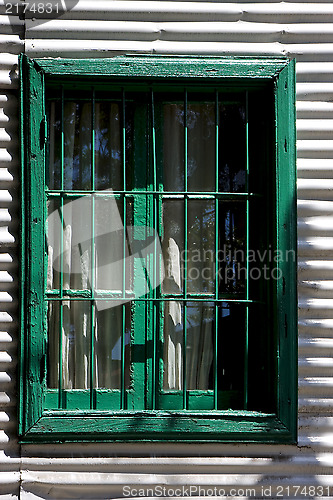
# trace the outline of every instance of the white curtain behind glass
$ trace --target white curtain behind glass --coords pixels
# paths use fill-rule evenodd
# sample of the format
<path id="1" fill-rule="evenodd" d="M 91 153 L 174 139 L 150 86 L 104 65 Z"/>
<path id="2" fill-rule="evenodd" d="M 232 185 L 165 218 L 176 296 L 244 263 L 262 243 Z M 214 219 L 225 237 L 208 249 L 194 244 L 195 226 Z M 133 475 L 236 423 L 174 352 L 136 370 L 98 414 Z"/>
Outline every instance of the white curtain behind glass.
<path id="1" fill-rule="evenodd" d="M 188 200 L 187 225 L 188 253 L 184 253 L 184 198 L 178 197 L 166 199 L 163 204 L 163 223 L 164 239 L 163 243 L 166 278 L 162 288 L 165 293 L 175 294 L 183 292 L 184 277 L 187 281 L 187 292 L 194 293 L 213 292 L 215 284 L 212 254 L 204 251 L 214 249 L 215 227 L 215 214 L 213 201 Z M 187 117 L 188 137 L 188 191 L 215 191 L 215 186 L 215 109 L 213 104 L 189 104 Z M 214 315 L 210 306 L 188 303 L 186 318 L 187 341 L 186 346 L 186 376 L 188 389 L 208 390 L 213 357 L 213 347 L 212 338 L 214 323 Z M 184 191 L 184 106 L 170 103 L 163 106 L 163 120 L 164 126 L 163 143 L 164 187 L 165 191 Z M 180 390 L 183 386 L 184 309 L 180 301 L 167 301 L 165 306 L 164 341 L 164 381 L 163 385 L 165 390 Z M 185 267 L 183 259 L 187 259 L 187 277 L 184 276 Z"/>
<path id="2" fill-rule="evenodd" d="M 49 387 L 58 387 L 59 333 L 62 336 L 62 384 L 65 389 L 79 388 L 86 389 L 90 386 L 89 373 L 91 333 L 91 310 L 89 301 L 75 301 L 65 300 L 63 304 L 63 328 L 59 331 L 59 303 L 52 301 L 49 306 Z M 189 106 L 188 131 L 188 190 L 210 191 L 215 189 L 215 110 L 212 104 L 193 104 Z M 65 156 L 64 161 L 64 189 L 91 189 L 91 105 L 67 102 L 64 111 Z M 188 245 L 197 250 L 201 258 L 195 261 L 189 257 L 187 268 L 187 291 L 193 293 L 212 292 L 214 288 L 213 259 L 202 260 L 203 252 L 214 248 L 215 228 L 214 203 L 209 199 L 201 201 L 192 200 L 188 204 Z M 213 357 L 212 337 L 214 326 L 214 311 L 211 304 L 201 306 L 197 303 L 188 303 L 186 324 L 187 334 L 186 372 L 188 389 L 208 389 Z M 119 306 L 96 311 L 94 325 L 94 383 L 97 388 L 120 388 L 120 346 L 123 324 L 123 307 Z M 119 105 L 112 103 L 96 103 L 95 113 L 97 154 L 96 159 L 97 189 L 121 189 L 121 124 L 119 116 Z M 85 220 L 80 213 L 71 213 L 67 210 L 63 238 L 63 289 L 83 290 L 91 287 L 91 221 Z M 165 280 L 162 287 L 165 292 L 175 294 L 183 292 L 184 282 L 184 197 L 164 199 L 162 208 L 163 230 L 163 253 L 165 268 Z M 183 106 L 174 104 L 164 104 L 163 109 L 163 173 L 164 191 L 184 191 L 184 147 Z M 164 390 L 182 390 L 184 321 L 184 310 L 181 302 L 175 298 L 164 305 Z M 94 252 L 94 269 L 99 267 L 99 262 L 106 260 L 109 252 L 121 259 L 122 247 L 105 238 L 95 241 Z M 48 233 L 49 248 L 48 289 L 57 288 L 59 284 L 59 274 L 52 268 L 53 254 L 59 254 L 60 234 Z M 82 231 L 82 225 L 87 234 L 87 243 L 73 246 L 76 231 Z M 54 141 L 54 127 L 51 126 L 50 165 L 56 165 Z M 98 276 L 98 270 L 94 276 L 95 284 L 103 280 L 103 275 Z M 51 103 L 51 117 L 55 115 L 55 103 Z M 51 203 L 49 210 L 56 210 L 60 207 Z M 119 286 L 121 281 L 122 269 L 119 265 Z M 129 344 L 129 325 L 127 325 L 126 337 Z M 202 272 L 206 267 L 205 278 Z"/>

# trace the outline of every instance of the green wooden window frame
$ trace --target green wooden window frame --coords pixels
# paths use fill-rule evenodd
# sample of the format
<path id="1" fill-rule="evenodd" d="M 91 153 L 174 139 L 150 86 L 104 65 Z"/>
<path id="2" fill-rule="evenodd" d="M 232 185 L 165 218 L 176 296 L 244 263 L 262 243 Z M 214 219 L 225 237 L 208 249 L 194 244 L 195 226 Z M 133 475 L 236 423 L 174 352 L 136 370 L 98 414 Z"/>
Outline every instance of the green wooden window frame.
<path id="1" fill-rule="evenodd" d="M 92 389 L 88 395 L 88 406 L 81 409 L 79 400 L 66 408 L 52 409 L 52 401 L 61 399 L 61 391 L 52 396 L 46 387 L 46 353 L 47 335 L 45 307 L 46 302 L 45 287 L 45 162 L 47 135 L 46 90 L 53 87 L 91 89 L 92 85 L 103 90 L 113 85 L 148 90 L 155 87 L 168 92 L 188 88 L 204 93 L 208 88 L 212 92 L 256 89 L 260 98 L 260 91 L 269 104 L 267 114 L 270 131 L 264 142 L 252 145 L 265 150 L 269 184 L 264 187 L 270 200 L 268 222 L 273 248 L 282 252 L 296 251 L 295 85 L 295 63 L 283 58 L 251 58 L 140 56 L 122 56 L 109 59 L 78 60 L 66 59 L 30 59 L 23 55 L 20 59 L 21 83 L 22 206 L 21 273 L 22 277 L 21 314 L 19 431 L 22 442 L 99 441 L 162 441 L 295 443 L 297 438 L 297 324 L 296 259 L 283 259 L 276 263 L 282 277 L 271 284 L 269 301 L 272 313 L 269 318 L 268 333 L 272 340 L 268 359 L 275 364 L 275 376 L 271 383 L 274 411 L 268 412 L 245 410 L 219 410 L 215 393 L 213 409 L 197 410 L 189 405 L 186 386 L 182 396 L 183 406 L 177 410 L 157 409 L 154 401 L 156 392 L 152 390 L 152 403 L 149 410 L 139 409 L 127 410 L 122 403 L 119 409 L 96 407 Z"/>

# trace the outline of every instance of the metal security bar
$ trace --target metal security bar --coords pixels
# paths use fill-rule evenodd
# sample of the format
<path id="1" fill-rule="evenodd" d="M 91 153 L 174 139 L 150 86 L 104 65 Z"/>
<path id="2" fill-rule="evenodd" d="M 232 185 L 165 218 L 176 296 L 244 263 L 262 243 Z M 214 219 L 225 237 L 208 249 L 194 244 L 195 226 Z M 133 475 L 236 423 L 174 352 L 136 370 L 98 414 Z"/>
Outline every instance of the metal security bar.
<path id="1" fill-rule="evenodd" d="M 218 410 L 218 309 L 219 287 L 219 264 L 217 255 L 215 255 L 215 318 L 214 341 L 214 359 L 213 357 L 214 365 L 214 409 Z M 215 157 L 215 191 L 219 192 L 219 93 L 216 89 L 215 100 L 215 117 L 216 121 L 215 126 L 215 144 L 216 148 Z M 219 214 L 219 200 L 217 196 L 215 199 L 215 252 L 219 245 L 219 230 L 218 226 Z"/>
<path id="2" fill-rule="evenodd" d="M 63 348 L 62 344 L 63 334 L 63 314 L 62 301 L 59 308 L 59 370 L 58 377 L 59 375 L 58 388 L 58 407 L 62 409 L 63 400 L 62 395 L 63 379 L 62 352 Z M 64 191 L 64 89 L 65 88 L 61 87 L 61 160 L 61 190 Z M 62 300 L 63 292 L 63 257 L 64 245 L 63 236 L 63 232 L 61 229 L 60 233 L 60 281 L 59 285 L 60 289 L 60 297 Z M 61 227 L 62 229 L 64 225 L 63 218 L 63 196 L 60 196 L 60 209 Z"/>
<path id="3" fill-rule="evenodd" d="M 249 309 L 247 305 L 245 309 L 245 334 L 244 357 L 244 409 L 248 409 L 248 371 L 249 359 L 248 361 L 249 353 Z M 249 200 L 247 197 L 246 204 L 246 276 L 245 280 L 246 294 L 246 299 L 249 300 L 249 252 L 250 248 L 249 243 L 250 208 Z M 246 191 L 249 192 L 249 122 L 248 97 L 248 91 L 246 91 L 245 113 L 246 131 L 246 174 L 245 179 L 246 187 Z"/>
<path id="4" fill-rule="evenodd" d="M 125 339 L 126 317 L 125 303 L 122 306 L 122 324 L 121 347 L 121 409 L 126 409 L 126 401 L 125 378 Z M 123 184 L 123 190 L 126 194 L 126 130 L 125 125 L 126 121 L 125 100 L 125 90 L 122 88 L 122 101 L 121 105 L 122 119 L 122 162 Z M 124 224 L 123 239 L 123 270 L 122 293 L 125 297 L 126 289 L 126 268 L 125 270 L 126 252 L 126 197 L 124 197 L 123 206 L 123 220 Z"/>
<path id="5" fill-rule="evenodd" d="M 187 115 L 188 109 L 187 90 L 185 90 L 184 95 L 184 187 L 185 191 L 184 198 L 184 244 L 185 256 L 188 249 L 188 196 L 187 198 L 188 190 L 188 162 L 187 164 L 188 156 L 188 128 Z M 187 359 L 187 287 L 187 277 L 188 273 L 187 264 L 187 259 L 185 259 L 184 266 L 184 279 L 183 283 L 184 297 L 184 307 L 183 312 L 184 318 L 183 341 L 182 347 L 183 353 L 183 378 L 182 382 L 183 388 L 183 409 L 187 410 L 187 381 L 186 377 Z"/>
<path id="6" fill-rule="evenodd" d="M 65 102 L 70 102 L 62 87 L 60 97 L 61 111 L 60 184 L 50 189 L 46 187 L 47 200 L 59 200 L 61 227 L 65 229 L 64 210 L 65 202 L 82 197 L 91 201 L 90 283 L 87 289 L 64 288 L 64 230 L 60 231 L 60 256 L 59 289 L 46 290 L 45 299 L 59 304 L 58 387 L 51 389 L 57 393 L 57 408 L 69 407 L 65 395 L 71 389 L 63 385 L 64 332 L 63 317 L 64 300 L 69 304 L 88 302 L 90 310 L 89 380 L 87 388 L 79 390 L 89 392 L 89 409 L 98 409 L 103 397 L 107 401 L 108 392 L 118 393 L 118 398 L 110 399 L 111 409 L 128 410 L 128 395 L 135 390 L 136 381 L 126 382 L 130 375 L 126 352 L 131 349 L 131 363 L 136 363 L 138 346 L 132 345 L 133 339 L 129 340 L 128 330 L 134 323 L 126 319 L 130 307 L 132 315 L 134 303 L 144 303 L 147 317 L 147 324 L 142 324 L 142 330 L 146 329 L 145 363 L 148 371 L 146 375 L 151 382 L 146 383 L 146 391 L 152 391 L 146 398 L 147 409 L 159 409 L 163 404 L 164 392 L 159 368 L 163 350 L 163 337 L 160 333 L 165 319 L 161 312 L 164 303 L 177 302 L 181 307 L 183 335 L 182 341 L 181 390 L 174 390 L 175 408 L 166 408 L 187 410 L 193 408 L 196 393 L 201 391 L 188 386 L 188 354 L 191 344 L 189 325 L 191 310 L 197 306 L 212 311 L 212 380 L 206 391 L 209 401 L 204 409 L 221 409 L 220 395 L 223 390 L 221 383 L 223 365 L 220 358 L 224 333 L 220 323 L 227 308 L 236 305 L 243 308 L 245 315 L 243 375 L 243 410 L 248 408 L 249 305 L 262 302 L 250 297 L 248 255 L 250 248 L 250 199 L 260 199 L 261 194 L 250 192 L 249 175 L 249 119 L 248 92 L 239 95 L 239 102 L 245 101 L 245 135 L 243 139 L 246 153 L 245 178 L 245 190 L 234 191 L 230 183 L 228 191 L 221 189 L 220 182 L 221 165 L 220 156 L 228 145 L 220 142 L 222 114 L 222 106 L 228 102 L 228 95 L 218 89 L 204 97 L 215 109 L 214 139 L 215 143 L 214 184 L 210 190 L 189 190 L 190 171 L 188 162 L 189 126 L 189 105 L 193 90 L 183 89 L 184 163 L 184 188 L 177 190 L 167 190 L 163 185 L 163 166 L 157 158 L 157 135 L 162 133 L 156 126 L 157 114 L 161 112 L 164 94 L 153 88 L 147 94 L 147 123 L 149 151 L 147 165 L 137 165 L 133 163 L 135 154 L 126 151 L 131 132 L 135 138 L 136 131 L 127 129 L 131 113 L 126 111 L 129 104 L 135 110 L 135 100 L 132 93 L 124 87 L 120 97 L 104 99 L 108 103 L 116 102 L 119 106 L 120 134 L 121 149 L 119 153 L 122 184 L 115 189 L 111 185 L 109 191 L 101 191 L 96 180 L 96 147 L 100 139 L 96 131 L 96 102 L 103 102 L 92 87 L 89 100 L 86 95 L 83 99 L 91 104 L 91 119 L 90 182 L 86 183 L 87 189 L 74 187 L 68 190 L 65 183 Z M 189 250 L 189 213 L 192 201 L 212 201 L 214 224 L 213 252 L 215 252 L 213 290 L 193 292 L 188 286 L 188 264 L 185 258 L 183 272 L 183 289 L 178 293 L 165 293 L 156 287 L 161 265 L 155 238 L 153 257 L 147 264 L 153 270 L 152 285 L 144 296 L 138 296 L 127 286 L 129 279 L 125 263 L 128 256 L 128 246 L 126 226 L 129 215 L 127 203 L 134 192 L 136 198 L 145 200 L 150 225 L 162 237 L 161 213 L 164 200 L 181 201 L 183 205 L 184 250 L 186 255 Z M 102 198 L 114 197 L 122 206 L 121 215 L 124 228 L 122 239 L 122 278 L 119 291 L 100 288 L 96 282 L 96 202 Z M 227 203 L 236 204 L 240 202 L 245 205 L 245 235 L 246 273 L 244 294 L 227 291 L 220 286 L 220 264 L 217 257 L 221 244 L 221 219 Z M 121 316 L 119 339 L 119 386 L 102 388 L 96 382 L 96 336 L 98 305 L 103 301 L 120 304 Z M 135 184 L 135 169 L 151 168 L 151 177 L 147 179 L 147 189 Z M 127 172 L 127 164 L 133 170 Z M 109 154 L 118 155 L 110 150 Z M 75 102 L 81 101 L 79 96 Z"/>

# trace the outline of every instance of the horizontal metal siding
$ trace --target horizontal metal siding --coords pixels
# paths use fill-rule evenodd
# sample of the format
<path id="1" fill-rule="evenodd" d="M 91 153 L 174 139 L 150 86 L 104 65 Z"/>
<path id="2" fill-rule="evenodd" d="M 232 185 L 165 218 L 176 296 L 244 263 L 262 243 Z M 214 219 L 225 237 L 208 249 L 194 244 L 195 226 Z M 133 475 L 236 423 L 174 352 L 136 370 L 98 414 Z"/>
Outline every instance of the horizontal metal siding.
<path id="1" fill-rule="evenodd" d="M 18 274 L 19 199 L 19 167 L 18 144 L 18 101 L 16 92 L 11 90 L 5 91 L 0 89 L 0 451 L 0 498 L 16 498 L 19 490 L 20 468 L 19 447 L 17 439 L 16 407 L 17 401 L 17 384 L 18 344 L 18 293 L 19 289 Z M 3 82 L 0 71 L 0 86 L 7 87 L 9 83 L 7 77 Z M 0 54 L 0 65 L 2 60 L 2 54 Z M 11 86 L 16 87 L 17 81 Z"/>
<path id="2" fill-rule="evenodd" d="M 23 43 L 22 39 L 24 24 L 17 16 L 9 17 L 2 14 L 2 6 L 0 12 L 0 498 L 18 498 L 19 492 L 20 470 L 20 451 L 17 438 L 17 376 L 18 354 L 18 295 L 19 291 L 18 270 L 18 260 L 20 184 L 18 109 L 18 55 L 23 49 Z"/>
<path id="3" fill-rule="evenodd" d="M 16 372 L 18 328 L 18 259 L 17 248 L 19 180 L 18 175 L 18 137 L 17 78 L 16 74 L 17 54 L 24 49 L 30 56 L 75 57 L 106 57 L 125 52 L 184 54 L 242 54 L 269 55 L 286 54 L 297 59 L 298 202 L 299 248 L 299 446 L 233 445 L 115 444 L 26 445 L 22 447 L 21 472 L 21 498 L 100 498 L 121 497 L 123 485 L 143 486 L 166 485 L 173 487 L 181 485 L 222 486 L 229 491 L 233 487 L 254 487 L 258 496 L 263 485 L 333 485 L 332 465 L 333 437 L 333 261 L 333 42 L 333 5 L 331 1 L 303 2 L 228 3 L 222 2 L 120 1 L 81 0 L 77 2 L 66 2 L 72 9 L 60 18 L 51 21 L 6 19 L 4 2 L 0 2 L 0 89 L 12 89 L 0 96 L 0 242 L 3 252 L 0 256 L 1 309 L 0 356 L 0 404 L 4 406 L 0 418 L 0 471 L 0 494 L 14 494 L 19 481 L 18 449 L 15 436 Z"/>

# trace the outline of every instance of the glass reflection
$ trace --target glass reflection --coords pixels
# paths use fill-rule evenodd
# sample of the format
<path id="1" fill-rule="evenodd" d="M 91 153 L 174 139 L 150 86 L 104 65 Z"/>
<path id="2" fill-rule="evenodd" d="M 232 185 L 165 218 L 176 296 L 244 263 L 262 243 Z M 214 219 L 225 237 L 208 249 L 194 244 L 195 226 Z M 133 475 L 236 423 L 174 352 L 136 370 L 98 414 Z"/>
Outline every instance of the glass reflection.
<path id="1" fill-rule="evenodd" d="M 219 276 L 219 293 L 245 293 L 246 273 L 246 207 L 244 202 L 227 202 L 219 201 L 219 222 L 218 226 L 219 232 L 219 247 L 217 256 L 218 260 Z"/>
<path id="2" fill-rule="evenodd" d="M 84 190 L 91 189 L 91 127 L 92 123 L 91 110 L 91 104 L 84 102 L 73 102 L 72 101 L 64 103 L 64 190 Z"/>
<path id="3" fill-rule="evenodd" d="M 130 354 L 131 335 L 130 331 L 131 325 L 131 307 L 129 303 L 122 305 L 118 305 L 113 301 L 97 301 L 95 311 L 95 321 L 94 330 L 95 342 L 94 346 L 95 360 L 95 388 L 120 389 L 121 385 L 122 376 L 121 372 L 122 368 L 122 340 L 123 324 L 125 325 L 124 336 L 124 382 L 125 388 L 129 390 L 130 384 Z"/>
<path id="4" fill-rule="evenodd" d="M 189 102 L 187 108 L 187 136 L 188 140 L 187 147 L 187 161 L 188 191 L 215 191 L 216 151 L 216 140 L 215 133 L 216 119 L 215 102 L 207 102 L 201 103 Z"/>
<path id="5" fill-rule="evenodd" d="M 155 123 L 157 135 L 157 149 L 156 147 L 157 163 L 163 166 L 163 177 L 162 182 L 164 191 L 184 191 L 185 187 L 184 182 L 184 107 L 183 103 L 174 103 L 163 103 L 162 107 L 157 107 L 155 115 Z"/>
<path id="6" fill-rule="evenodd" d="M 97 102 L 95 108 L 95 188 L 98 190 L 106 189 L 123 190 L 122 147 L 122 122 L 121 111 L 122 109 L 121 102 Z"/>
<path id="7" fill-rule="evenodd" d="M 230 391 L 230 395 L 224 395 L 225 399 L 223 401 L 223 393 L 219 405 L 220 408 L 227 408 L 238 409 L 243 408 L 244 370 L 245 321 L 245 314 L 246 306 L 223 302 L 218 306 L 218 351 L 217 355 L 218 383 L 218 391 Z"/>
<path id="8" fill-rule="evenodd" d="M 224 192 L 245 192 L 246 182 L 246 125 L 245 106 L 241 103 L 235 103 L 225 104 L 221 103 L 219 106 L 219 191 Z"/>
<path id="9" fill-rule="evenodd" d="M 46 180 L 49 190 L 61 189 L 61 101 L 52 101 L 48 103 L 49 123 L 48 161 L 49 165 L 49 170 L 46 176 Z"/>
<path id="10" fill-rule="evenodd" d="M 179 294 L 183 291 L 184 267 L 184 201 L 177 199 L 164 199 L 162 205 L 163 238 L 162 241 L 163 259 L 165 268 L 164 273 L 165 277 L 162 286 L 163 293 L 168 293 Z"/>
<path id="11" fill-rule="evenodd" d="M 215 249 L 215 200 L 196 200 L 190 199 L 188 202 L 188 246 L 187 281 L 188 293 L 213 293 L 215 290 L 214 249 Z"/>
<path id="12" fill-rule="evenodd" d="M 89 301 L 62 301 L 49 301 L 48 306 L 48 388 L 58 388 L 59 376 L 59 332 L 61 332 L 62 386 L 63 389 L 88 389 L 90 385 L 90 353 L 91 331 L 91 306 Z M 62 316 L 60 316 L 60 307 L 62 307 Z"/>
<path id="13" fill-rule="evenodd" d="M 213 356 L 215 313 L 213 305 L 209 305 L 192 302 L 187 305 L 187 333 L 186 356 L 186 377 L 188 390 L 206 390 L 213 389 Z"/>

